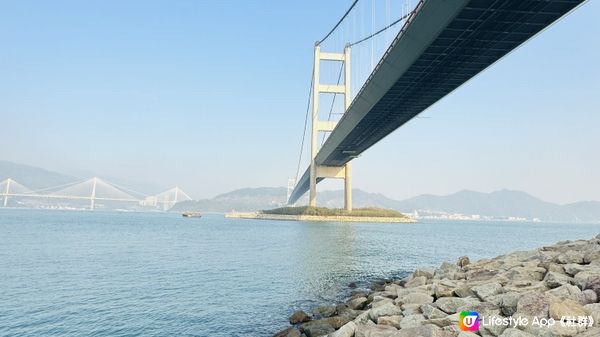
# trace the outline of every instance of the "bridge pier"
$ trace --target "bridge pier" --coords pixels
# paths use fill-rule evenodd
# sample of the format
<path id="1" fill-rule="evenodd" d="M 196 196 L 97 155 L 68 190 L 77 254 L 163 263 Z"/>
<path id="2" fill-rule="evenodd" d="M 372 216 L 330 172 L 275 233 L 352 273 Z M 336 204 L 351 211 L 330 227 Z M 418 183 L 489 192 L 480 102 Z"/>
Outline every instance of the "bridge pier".
<path id="1" fill-rule="evenodd" d="M 352 209 L 352 194 L 351 163 L 347 163 L 343 166 L 338 167 L 317 165 L 316 157 L 319 150 L 318 141 L 319 132 L 331 132 L 336 127 L 337 122 L 319 120 L 319 93 L 343 94 L 345 98 L 344 109 L 345 113 L 348 109 L 351 103 L 350 90 L 350 46 L 345 47 L 344 53 L 329 53 L 321 52 L 319 44 L 316 43 L 314 53 L 313 84 L 312 101 L 311 146 L 310 179 L 309 206 L 316 207 L 317 203 L 316 197 L 317 193 L 316 187 L 318 179 L 331 178 L 344 179 L 344 208 L 350 212 Z M 334 84 L 320 84 L 320 64 L 322 60 L 344 62 L 344 85 Z"/>

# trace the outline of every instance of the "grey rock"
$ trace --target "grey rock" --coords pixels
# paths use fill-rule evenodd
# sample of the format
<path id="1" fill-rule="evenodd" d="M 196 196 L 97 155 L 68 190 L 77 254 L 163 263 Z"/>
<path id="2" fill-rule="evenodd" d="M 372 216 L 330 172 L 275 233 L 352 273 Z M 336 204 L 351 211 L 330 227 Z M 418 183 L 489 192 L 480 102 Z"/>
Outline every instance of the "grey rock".
<path id="1" fill-rule="evenodd" d="M 421 286 L 426 284 L 427 282 L 427 278 L 424 276 L 416 276 L 418 277 L 414 277 L 405 284 L 405 287 L 408 288 L 412 288 Z"/>
<path id="2" fill-rule="evenodd" d="M 402 306 L 401 304 L 402 314 L 405 316 L 422 313 L 420 307 L 422 305 L 418 304 L 403 304 Z"/>
<path id="3" fill-rule="evenodd" d="M 549 317 L 549 312 L 548 312 L 550 304 L 555 300 L 554 296 L 544 293 L 543 294 L 537 293 L 527 293 L 521 297 L 518 301 L 517 308 L 515 315 L 522 315 L 530 317 L 547 318 Z"/>
<path id="4" fill-rule="evenodd" d="M 355 337 L 386 337 L 393 336 L 398 330 L 392 326 L 384 325 L 358 325 L 355 330 Z"/>
<path id="5" fill-rule="evenodd" d="M 579 251 L 569 250 L 565 252 L 560 254 L 557 258 L 557 262 L 563 264 L 572 264 L 570 263 L 583 264 L 584 262 L 584 253 L 583 253 Z"/>
<path id="6" fill-rule="evenodd" d="M 508 329 L 504 330 L 500 337 L 535 337 L 535 336 L 521 330 L 514 328 L 506 328 Z"/>
<path id="7" fill-rule="evenodd" d="M 426 319 L 437 319 L 446 317 L 448 314 L 444 312 L 430 304 L 424 304 L 420 306 L 420 309 Z"/>
<path id="8" fill-rule="evenodd" d="M 347 302 L 348 307 L 355 310 L 359 310 L 364 308 L 367 303 L 367 298 L 363 297 L 357 297 L 359 298 L 355 298 Z"/>
<path id="9" fill-rule="evenodd" d="M 391 303 L 387 303 L 383 305 L 369 310 L 369 317 L 372 321 L 376 322 L 379 317 L 382 316 L 386 316 L 401 315 L 402 313 L 401 309 L 395 305 Z"/>
<path id="10" fill-rule="evenodd" d="M 315 308 L 314 311 L 315 316 L 320 317 L 330 317 L 336 314 L 336 306 L 332 305 L 323 305 Z"/>
<path id="11" fill-rule="evenodd" d="M 414 315 L 409 315 L 404 317 L 400 323 L 401 330 L 402 329 L 417 327 L 421 325 L 421 324 L 425 319 L 423 315 L 421 314 L 412 314 Z"/>
<path id="12" fill-rule="evenodd" d="M 317 320 L 309 322 L 303 324 L 302 329 L 303 333 L 308 337 L 314 337 L 326 335 L 330 333 L 335 331 L 335 328 L 325 319 L 321 320 Z"/>
<path id="13" fill-rule="evenodd" d="M 352 337 L 355 335 L 355 331 L 357 326 L 353 321 L 347 323 L 338 330 L 328 335 L 328 337 Z"/>
<path id="14" fill-rule="evenodd" d="M 483 301 L 485 301 L 491 297 L 492 296 L 502 293 L 503 289 L 502 285 L 496 282 L 490 282 L 492 283 L 488 283 L 477 286 L 472 287 L 471 289 L 477 296 L 477 297 Z"/>
<path id="15" fill-rule="evenodd" d="M 291 327 L 286 329 L 285 329 L 273 335 L 273 337 L 299 337 L 301 336 L 299 332 L 295 328 Z"/>
<path id="16" fill-rule="evenodd" d="M 462 256 L 458 258 L 457 265 L 458 266 L 461 268 L 462 268 L 470 264 L 470 260 L 468 256 Z"/>
<path id="17" fill-rule="evenodd" d="M 429 324 L 416 327 L 403 329 L 399 330 L 393 337 L 453 337 L 457 336 L 451 332 L 445 331 L 434 325 Z"/>
<path id="18" fill-rule="evenodd" d="M 419 304 L 433 303 L 433 297 L 424 293 L 416 292 L 414 293 L 408 294 L 397 299 L 396 303 L 399 304 Z"/>
<path id="19" fill-rule="evenodd" d="M 511 293 L 506 293 L 499 295 L 498 307 L 500 307 L 501 311 L 505 316 L 509 316 L 513 315 L 516 311 L 518 302 L 522 295 L 521 293 L 513 292 L 509 292 Z"/>
<path id="20" fill-rule="evenodd" d="M 574 279 L 564 274 L 562 274 L 555 272 L 550 271 L 546 275 L 544 279 L 544 281 L 548 287 L 549 288 L 551 289 L 559 287 L 566 284 L 572 284 L 574 283 Z"/>
<path id="21" fill-rule="evenodd" d="M 565 300 L 558 302 L 551 303 L 549 307 L 549 316 L 555 320 L 559 320 L 563 317 L 567 316 L 574 317 L 581 317 L 586 315 L 586 311 L 584 309 L 582 305 L 577 302 L 570 299 L 565 299 Z"/>
<path id="22" fill-rule="evenodd" d="M 435 306 L 439 309 L 449 314 L 457 313 L 458 308 L 468 305 L 472 305 L 480 302 L 478 299 L 472 298 L 465 298 L 447 297 L 438 299 L 435 303 Z"/>
<path id="23" fill-rule="evenodd" d="M 576 295 L 576 299 L 580 304 L 585 305 L 595 303 L 599 302 L 598 301 L 598 296 L 595 291 L 594 291 L 590 289 L 587 289 Z"/>
<path id="24" fill-rule="evenodd" d="M 400 324 L 403 318 L 401 315 L 395 315 L 391 316 L 382 316 L 378 318 L 377 323 L 379 325 L 387 325 L 392 326 L 397 329 L 400 328 Z"/>
<path id="25" fill-rule="evenodd" d="M 413 273 L 413 277 L 418 277 L 422 276 L 426 277 L 426 279 L 432 279 L 435 272 L 435 269 L 431 268 L 420 268 L 422 269 L 418 269 Z"/>
<path id="26" fill-rule="evenodd" d="M 311 320 L 311 316 L 310 316 L 303 311 L 301 310 L 299 310 L 295 312 L 289 317 L 289 320 L 290 324 L 296 324 L 306 322 Z"/>
<path id="27" fill-rule="evenodd" d="M 588 304 L 584 306 L 584 310 L 586 311 L 586 314 L 592 317 L 594 321 L 594 326 L 596 327 L 600 327 L 600 303 L 596 303 L 592 304 Z"/>

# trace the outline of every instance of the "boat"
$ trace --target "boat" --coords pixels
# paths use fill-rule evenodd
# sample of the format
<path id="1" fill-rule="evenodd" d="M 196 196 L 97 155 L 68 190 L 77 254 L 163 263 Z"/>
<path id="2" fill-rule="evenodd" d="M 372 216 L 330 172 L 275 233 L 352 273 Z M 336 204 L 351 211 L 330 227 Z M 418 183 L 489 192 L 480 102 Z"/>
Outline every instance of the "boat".
<path id="1" fill-rule="evenodd" d="M 183 212 L 182 215 L 184 217 L 200 217 L 203 215 L 199 212 Z"/>

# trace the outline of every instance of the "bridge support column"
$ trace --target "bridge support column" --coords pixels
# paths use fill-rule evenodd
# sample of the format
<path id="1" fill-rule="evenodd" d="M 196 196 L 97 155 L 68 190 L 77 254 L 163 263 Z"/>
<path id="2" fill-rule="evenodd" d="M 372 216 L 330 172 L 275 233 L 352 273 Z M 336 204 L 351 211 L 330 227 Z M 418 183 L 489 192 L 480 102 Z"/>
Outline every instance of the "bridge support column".
<path id="1" fill-rule="evenodd" d="M 309 206 L 313 207 L 317 207 L 316 196 L 317 192 L 316 187 L 318 178 L 336 178 L 345 180 L 344 189 L 344 208 L 350 212 L 352 208 L 351 164 L 347 163 L 341 167 L 330 167 L 317 165 L 316 158 L 318 151 L 318 136 L 319 132 L 332 132 L 338 122 L 330 121 L 319 121 L 319 94 L 324 93 L 343 94 L 345 97 L 344 112 L 348 110 L 351 102 L 350 83 L 350 46 L 346 47 L 343 54 L 339 53 L 333 53 L 321 52 L 320 46 L 316 43 L 314 53 L 313 84 L 312 98 L 311 143 L 310 182 L 309 202 Z M 324 85 L 320 83 L 320 60 L 339 61 L 344 63 L 344 85 Z"/>
<path id="2" fill-rule="evenodd" d="M 11 179 L 9 178 L 5 181 L 7 181 L 6 185 L 6 189 L 5 189 L 3 205 L 5 207 L 7 207 L 8 201 L 8 196 L 10 191 L 10 187 Z"/>

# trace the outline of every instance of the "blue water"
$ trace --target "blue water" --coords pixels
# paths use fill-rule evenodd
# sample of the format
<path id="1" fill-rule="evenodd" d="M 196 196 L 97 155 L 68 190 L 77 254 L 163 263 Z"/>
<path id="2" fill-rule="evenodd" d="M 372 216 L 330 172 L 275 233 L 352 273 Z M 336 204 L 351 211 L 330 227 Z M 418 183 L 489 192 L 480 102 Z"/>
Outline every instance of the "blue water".
<path id="1" fill-rule="evenodd" d="M 414 224 L 356 224 L 260 221 L 229 219 L 216 215 L 188 219 L 176 214 L 78 212 L 15 210 L 0 209 L 0 336 L 268 336 L 287 325 L 287 317 L 295 309 L 330 303 L 348 293 L 347 283 L 354 282 L 365 286 L 370 279 L 400 275 L 419 266 L 435 266 L 446 260 L 454 261 L 458 256 L 467 255 L 472 258 L 490 257 L 518 249 L 527 249 L 565 239 L 591 238 L 600 232 L 600 225 L 491 222 L 429 222 Z"/>

